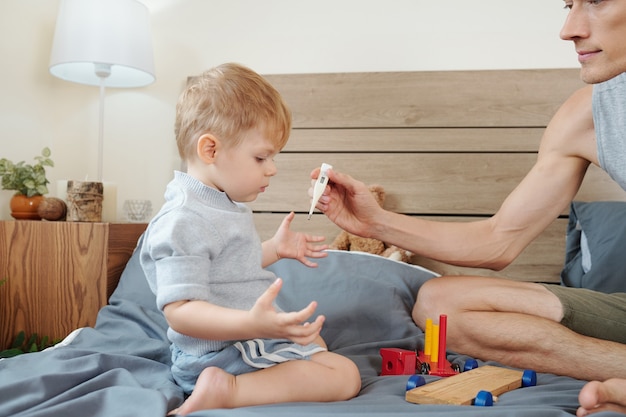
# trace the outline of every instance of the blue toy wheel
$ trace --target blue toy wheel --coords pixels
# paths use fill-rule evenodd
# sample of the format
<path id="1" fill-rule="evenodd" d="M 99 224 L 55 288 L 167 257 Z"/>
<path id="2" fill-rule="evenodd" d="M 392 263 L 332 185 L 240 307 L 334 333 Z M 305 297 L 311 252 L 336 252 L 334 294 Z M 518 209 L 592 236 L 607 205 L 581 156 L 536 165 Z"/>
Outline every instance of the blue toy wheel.
<path id="1" fill-rule="evenodd" d="M 415 388 L 425 385 L 426 382 L 424 377 L 422 375 L 416 374 L 415 375 L 411 375 L 408 380 L 406 386 L 406 391 L 409 391 Z"/>
<path id="2" fill-rule="evenodd" d="M 474 400 L 474 405 L 477 406 L 493 406 L 493 395 L 488 391 L 480 390 L 482 391 L 479 391 Z"/>
<path id="3" fill-rule="evenodd" d="M 478 367 L 478 364 L 477 360 L 473 359 L 469 359 L 465 361 L 463 370 L 464 372 L 467 371 L 474 369 Z"/>
<path id="4" fill-rule="evenodd" d="M 535 371 L 531 370 L 524 370 L 522 377 L 522 387 L 525 387 L 536 386 L 537 382 L 537 375 Z"/>

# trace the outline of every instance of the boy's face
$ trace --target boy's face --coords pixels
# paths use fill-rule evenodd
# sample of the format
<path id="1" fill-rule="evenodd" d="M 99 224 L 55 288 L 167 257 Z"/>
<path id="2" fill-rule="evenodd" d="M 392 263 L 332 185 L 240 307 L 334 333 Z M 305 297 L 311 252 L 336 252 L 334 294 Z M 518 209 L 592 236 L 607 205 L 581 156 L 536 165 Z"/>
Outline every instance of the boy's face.
<path id="1" fill-rule="evenodd" d="M 581 67 L 581 79 L 587 83 L 599 83 L 614 77 L 626 71 L 626 1 L 620 0 L 565 0 L 565 5 L 569 10 L 568 15 L 560 34 L 562 39 L 573 41 Z"/>
<path id="2" fill-rule="evenodd" d="M 277 169 L 273 158 L 278 154 L 279 150 L 267 139 L 261 130 L 253 129 L 246 133 L 239 145 L 221 150 L 216 156 L 212 169 L 212 186 L 226 193 L 232 200 L 240 202 L 250 202 L 255 200 L 259 193 L 263 193 L 269 185 L 271 177 L 277 174 Z"/>

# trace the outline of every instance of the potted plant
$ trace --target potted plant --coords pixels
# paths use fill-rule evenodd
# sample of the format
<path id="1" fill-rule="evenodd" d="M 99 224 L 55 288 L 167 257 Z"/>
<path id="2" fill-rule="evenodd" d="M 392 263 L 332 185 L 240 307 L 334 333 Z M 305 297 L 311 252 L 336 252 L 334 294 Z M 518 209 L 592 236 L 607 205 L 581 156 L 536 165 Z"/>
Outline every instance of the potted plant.
<path id="1" fill-rule="evenodd" d="M 46 177 L 45 166 L 53 167 L 54 163 L 50 158 L 51 151 L 46 146 L 42 151 L 41 155 L 35 157 L 36 163 L 32 165 L 22 161 L 15 163 L 4 158 L 0 159 L 0 173 L 2 189 L 17 191 L 10 201 L 11 209 L 11 216 L 17 219 L 41 219 L 37 212 L 39 204 L 42 200 L 44 194 L 48 193 L 47 185 L 49 182 Z"/>

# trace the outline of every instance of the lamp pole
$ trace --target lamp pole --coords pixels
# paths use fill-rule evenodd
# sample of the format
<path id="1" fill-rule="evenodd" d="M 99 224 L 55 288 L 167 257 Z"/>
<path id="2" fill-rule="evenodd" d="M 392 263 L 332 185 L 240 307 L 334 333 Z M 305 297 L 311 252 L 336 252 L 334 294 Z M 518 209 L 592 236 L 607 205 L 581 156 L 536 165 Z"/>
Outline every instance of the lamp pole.
<path id="1" fill-rule="evenodd" d="M 105 85 L 106 79 L 111 75 L 111 65 L 104 63 L 95 63 L 94 65 L 96 74 L 99 78 L 99 120 L 98 143 L 97 179 L 99 182 L 103 182 L 103 163 L 104 141 L 104 118 L 105 96 Z"/>

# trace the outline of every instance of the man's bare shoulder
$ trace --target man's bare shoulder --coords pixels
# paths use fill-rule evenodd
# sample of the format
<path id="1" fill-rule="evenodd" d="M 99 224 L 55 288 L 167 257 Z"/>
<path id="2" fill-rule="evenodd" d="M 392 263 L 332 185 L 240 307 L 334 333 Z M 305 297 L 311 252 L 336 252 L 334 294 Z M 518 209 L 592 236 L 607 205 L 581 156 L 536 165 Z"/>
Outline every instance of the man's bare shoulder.
<path id="1" fill-rule="evenodd" d="M 592 86 L 588 85 L 574 92 L 562 105 L 555 114 L 545 131 L 540 147 L 540 153 L 555 153 L 564 157 L 573 157 L 582 159 L 597 165 L 598 159 L 592 109 Z"/>

